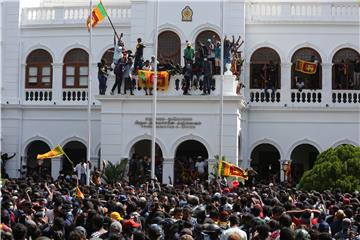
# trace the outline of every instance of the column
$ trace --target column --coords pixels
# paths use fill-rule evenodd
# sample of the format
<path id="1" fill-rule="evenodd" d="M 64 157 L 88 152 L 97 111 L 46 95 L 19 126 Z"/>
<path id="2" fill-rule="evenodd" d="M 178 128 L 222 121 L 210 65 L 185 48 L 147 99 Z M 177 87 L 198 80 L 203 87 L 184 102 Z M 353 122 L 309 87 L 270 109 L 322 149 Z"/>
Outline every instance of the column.
<path id="1" fill-rule="evenodd" d="M 59 103 L 63 101 L 62 96 L 62 92 L 63 86 L 62 88 L 63 78 L 63 64 L 61 63 L 53 63 L 52 66 L 53 69 L 51 70 L 53 71 L 52 76 L 52 96 L 53 102 Z"/>
<path id="2" fill-rule="evenodd" d="M 324 63 L 320 66 L 322 66 L 322 103 L 327 104 L 333 103 L 332 102 L 332 63 Z"/>
<path id="3" fill-rule="evenodd" d="M 245 61 L 244 64 L 242 75 L 244 80 L 243 85 L 244 83 L 245 87 L 243 91 L 246 102 L 250 102 L 250 75 L 249 73 L 250 69 L 250 65 L 249 63 Z"/>
<path id="4" fill-rule="evenodd" d="M 285 104 L 289 104 L 291 101 L 291 63 L 282 63 L 281 66 L 281 80 L 280 99 L 281 103 Z"/>
<path id="5" fill-rule="evenodd" d="M 228 75 L 225 73 L 223 77 L 224 79 L 223 92 L 224 96 L 235 96 L 236 94 L 236 89 L 237 81 L 235 80 L 236 76 L 231 74 L 232 75 Z"/>
<path id="6" fill-rule="evenodd" d="M 162 183 L 165 184 L 170 184 L 170 181 L 169 176 L 171 179 L 173 185 L 174 183 L 174 164 L 175 162 L 173 158 L 164 158 L 163 164 L 162 177 Z"/>
<path id="7" fill-rule="evenodd" d="M 53 179 L 57 179 L 59 175 L 59 172 L 61 168 L 61 157 L 59 157 L 51 159 L 52 163 L 51 164 L 51 175 Z"/>

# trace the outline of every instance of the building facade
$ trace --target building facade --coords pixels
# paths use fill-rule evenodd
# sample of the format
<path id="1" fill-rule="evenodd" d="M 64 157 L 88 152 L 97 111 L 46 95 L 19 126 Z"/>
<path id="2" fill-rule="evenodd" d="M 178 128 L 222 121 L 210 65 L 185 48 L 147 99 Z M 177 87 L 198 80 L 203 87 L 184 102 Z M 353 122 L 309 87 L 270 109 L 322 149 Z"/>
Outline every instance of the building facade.
<path id="1" fill-rule="evenodd" d="M 126 48 L 134 50 L 137 38 L 141 37 L 145 45 L 144 58 L 148 59 L 155 54 L 154 41 L 158 38 L 159 56 L 166 55 L 176 62 L 183 64 L 183 50 L 189 40 L 196 48 L 197 40 L 204 40 L 215 35 L 220 39 L 223 32 L 228 38 L 242 36 L 245 42 L 241 49 L 244 62 L 240 79 L 245 86 L 239 95 L 236 90 L 237 81 L 232 75 L 216 76 L 214 90 L 210 96 L 201 96 L 200 90 L 192 91 L 190 96 L 183 96 L 181 91 L 176 90 L 176 79 L 183 79 L 179 74 L 171 78 L 168 91 L 159 92 L 158 103 L 157 155 L 162 158 L 162 177 L 164 182 L 174 178 L 174 168 L 181 157 L 200 156 L 214 163 L 216 155 L 223 154 L 230 161 L 244 167 L 253 167 L 263 176 L 275 175 L 283 180 L 282 162 L 292 161 L 294 178 L 298 178 L 304 170 L 311 168 L 318 153 L 341 144 L 360 145 L 359 113 L 360 87 L 357 82 L 356 61 L 359 57 L 359 7 L 355 1 L 278 2 L 234 0 L 222 2 L 200 1 L 158 2 L 134 0 L 126 2 L 112 0 L 104 3 L 117 31 L 123 33 Z M 1 106 L 1 152 L 16 153 L 15 157 L 6 163 L 7 173 L 12 177 L 18 177 L 23 169 L 36 169 L 38 164 L 35 159 L 36 154 L 45 152 L 57 144 L 61 145 L 72 159 L 76 161 L 86 158 L 88 133 L 88 95 L 91 103 L 91 139 L 90 150 L 92 163 L 96 166 L 100 159 L 116 162 L 123 158 L 130 158 L 134 152 L 150 153 L 152 97 L 144 94 L 143 90 L 136 90 L 134 95 L 108 95 L 115 78 L 112 73 L 109 77 L 107 95 L 98 97 L 97 63 L 102 58 L 112 58 L 108 50 L 113 48 L 113 31 L 106 20 L 94 29 L 91 52 L 89 46 L 89 36 L 85 24 L 89 11 L 87 5 L 55 4 L 51 1 L 44 1 L 41 7 L 20 9 L 18 1 L 1 1 L 1 8 Z M 266 83 L 260 79 L 265 66 L 271 61 L 276 65 L 274 89 L 265 93 Z M 298 59 L 311 61 L 313 57 L 318 63 L 316 74 L 308 76 L 297 71 L 295 66 Z M 51 169 L 51 175 L 56 177 L 61 169 L 70 169 L 67 161 L 59 158 L 42 163 L 45 168 Z M 90 94 L 88 88 L 89 74 L 92 86 Z M 303 84 L 300 91 L 297 82 L 300 78 Z M 221 82 L 224 81 L 222 106 Z M 158 33 L 156 29 L 156 16 L 158 16 Z M 340 70 L 344 63 L 347 70 Z M 89 73 L 89 58 L 92 67 Z"/>

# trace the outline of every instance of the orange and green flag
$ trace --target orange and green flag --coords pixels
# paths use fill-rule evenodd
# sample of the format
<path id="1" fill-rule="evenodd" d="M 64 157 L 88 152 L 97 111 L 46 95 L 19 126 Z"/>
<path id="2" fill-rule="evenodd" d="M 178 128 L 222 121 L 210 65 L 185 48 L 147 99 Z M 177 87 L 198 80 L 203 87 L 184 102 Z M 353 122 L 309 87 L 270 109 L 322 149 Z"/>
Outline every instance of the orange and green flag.
<path id="1" fill-rule="evenodd" d="M 84 199 L 84 195 L 81 191 L 79 187 L 77 185 L 75 192 L 75 197 L 77 198 Z"/>
<path id="2" fill-rule="evenodd" d="M 91 15 L 92 13 L 92 22 L 91 26 L 94 27 L 106 17 L 108 16 L 107 12 L 101 0 L 100 1 L 100 3 L 93 9 Z M 90 30 L 90 23 L 91 19 L 89 15 L 88 17 L 87 22 L 87 27 L 89 32 Z"/>
<path id="3" fill-rule="evenodd" d="M 56 147 L 48 152 L 43 154 L 38 154 L 37 156 L 37 160 L 39 160 L 53 158 L 61 156 L 64 154 L 65 154 L 61 146 L 60 145 L 56 145 Z"/>
<path id="4" fill-rule="evenodd" d="M 247 180 L 248 178 L 246 171 L 243 169 L 234 165 L 234 164 L 229 163 L 222 160 L 220 160 L 219 167 L 219 172 L 221 176 L 230 177 L 237 177 Z"/>

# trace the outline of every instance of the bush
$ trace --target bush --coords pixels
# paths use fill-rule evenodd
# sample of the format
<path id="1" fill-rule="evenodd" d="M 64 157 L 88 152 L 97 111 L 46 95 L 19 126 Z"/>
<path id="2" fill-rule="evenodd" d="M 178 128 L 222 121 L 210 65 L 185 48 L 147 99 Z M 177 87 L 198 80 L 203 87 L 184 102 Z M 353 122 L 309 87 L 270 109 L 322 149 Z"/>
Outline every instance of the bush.
<path id="1" fill-rule="evenodd" d="M 300 181 L 299 188 L 305 190 L 312 190 L 323 191 L 329 189 L 331 190 L 340 189 L 344 192 L 348 192 L 356 190 L 360 191 L 360 147 L 355 147 L 351 145 L 341 145 L 335 148 L 331 148 L 319 154 L 313 168 L 305 172 Z"/>
<path id="2" fill-rule="evenodd" d="M 129 159 L 125 158 L 121 160 L 118 163 L 114 164 L 110 162 L 106 165 L 104 171 L 103 178 L 106 183 L 107 184 L 111 184 L 122 181 L 125 175 L 126 167 Z"/>

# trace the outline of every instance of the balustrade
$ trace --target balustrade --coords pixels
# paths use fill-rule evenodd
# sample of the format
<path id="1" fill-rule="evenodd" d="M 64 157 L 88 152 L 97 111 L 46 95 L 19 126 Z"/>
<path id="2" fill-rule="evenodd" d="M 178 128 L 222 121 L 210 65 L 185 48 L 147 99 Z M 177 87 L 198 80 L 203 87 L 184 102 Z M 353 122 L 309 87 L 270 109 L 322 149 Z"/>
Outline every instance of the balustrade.
<path id="1" fill-rule="evenodd" d="M 88 97 L 88 89 L 63 89 L 62 96 L 64 97 L 62 98 L 63 102 L 83 102 L 87 101 Z"/>
<path id="2" fill-rule="evenodd" d="M 268 103 L 270 102 L 275 103 L 279 103 L 280 101 L 280 90 L 276 90 L 274 96 L 272 97 L 271 95 L 272 91 L 270 88 L 266 93 L 264 89 L 250 89 L 250 102 L 255 103 Z"/>
<path id="3" fill-rule="evenodd" d="M 333 103 L 348 104 L 355 104 L 359 103 L 360 95 L 360 91 L 358 90 L 333 90 L 332 93 L 332 101 Z"/>
<path id="4" fill-rule="evenodd" d="M 291 102 L 294 103 L 321 103 L 322 101 L 322 94 L 321 90 L 301 90 L 303 91 L 295 90 L 291 90 Z"/>
<path id="5" fill-rule="evenodd" d="M 25 89 L 25 101 L 28 102 L 51 102 L 52 100 L 52 90 L 50 89 Z"/>

